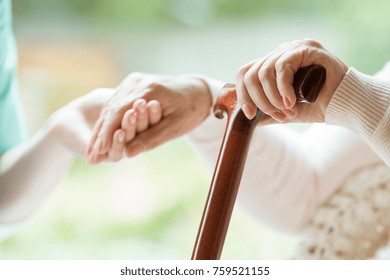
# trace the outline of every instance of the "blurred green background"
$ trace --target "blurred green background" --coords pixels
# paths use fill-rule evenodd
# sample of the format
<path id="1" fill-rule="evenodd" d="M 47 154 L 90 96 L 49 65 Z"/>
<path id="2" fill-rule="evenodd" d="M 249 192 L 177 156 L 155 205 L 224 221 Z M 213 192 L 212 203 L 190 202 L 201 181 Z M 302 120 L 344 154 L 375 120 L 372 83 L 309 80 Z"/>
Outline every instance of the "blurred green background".
<path id="1" fill-rule="evenodd" d="M 131 71 L 175 74 L 193 72 L 206 74 L 233 83 L 237 67 L 251 60 L 265 55 L 283 42 L 310 37 L 317 40 L 347 64 L 363 72 L 371 74 L 380 69 L 390 57 L 390 21 L 386 20 L 390 6 L 390 2 L 384 0 L 370 1 L 330 1 L 200 0 L 111 0 L 14 0 L 14 27 L 19 49 L 19 77 L 24 106 L 32 134 L 51 113 L 69 101 L 97 87 L 114 87 Z M 0 244 L 0 259 L 185 259 L 190 257 L 204 203 L 208 190 L 212 171 L 207 168 L 186 140 L 182 138 L 134 159 L 112 164 L 104 164 L 92 167 L 78 159 L 67 176 L 45 204 L 31 218 Z M 223 255 L 223 259 L 285 259 L 290 257 L 299 238 L 278 232 L 255 222 L 236 206 Z"/>

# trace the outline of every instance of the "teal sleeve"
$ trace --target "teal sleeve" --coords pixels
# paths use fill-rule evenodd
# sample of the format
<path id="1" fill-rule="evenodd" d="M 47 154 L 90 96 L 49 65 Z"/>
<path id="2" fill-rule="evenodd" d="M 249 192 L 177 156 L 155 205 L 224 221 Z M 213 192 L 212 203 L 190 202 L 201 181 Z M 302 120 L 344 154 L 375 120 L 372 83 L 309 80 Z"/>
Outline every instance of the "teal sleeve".
<path id="1" fill-rule="evenodd" d="M 17 61 L 16 48 L 12 31 L 11 20 L 11 4 L 9 0 L 0 0 L 0 82 L 0 153 L 4 152 L 9 149 L 23 142 L 27 137 L 27 132 L 22 112 L 22 109 L 17 90 L 15 79 L 15 69 Z"/>
<path id="2" fill-rule="evenodd" d="M 0 103 L 0 154 L 10 149 L 26 140 L 28 135 L 23 116 L 20 103 L 19 97 L 16 91 L 15 86 L 12 86 L 9 92 L 1 98 Z"/>

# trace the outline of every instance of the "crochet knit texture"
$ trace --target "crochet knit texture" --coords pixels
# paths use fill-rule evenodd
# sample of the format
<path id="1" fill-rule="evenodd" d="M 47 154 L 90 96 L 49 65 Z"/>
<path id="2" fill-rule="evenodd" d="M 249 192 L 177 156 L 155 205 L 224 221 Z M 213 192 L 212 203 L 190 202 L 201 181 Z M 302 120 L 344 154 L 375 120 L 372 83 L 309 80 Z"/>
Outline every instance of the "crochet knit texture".
<path id="1" fill-rule="evenodd" d="M 384 247 L 388 244 L 390 237 L 390 169 L 385 165 L 379 164 L 360 170 L 352 175 L 344 182 L 340 188 L 318 211 L 313 219 L 304 230 L 303 241 L 299 244 L 293 259 L 360 259 L 383 258 L 390 257 L 389 250 Z"/>

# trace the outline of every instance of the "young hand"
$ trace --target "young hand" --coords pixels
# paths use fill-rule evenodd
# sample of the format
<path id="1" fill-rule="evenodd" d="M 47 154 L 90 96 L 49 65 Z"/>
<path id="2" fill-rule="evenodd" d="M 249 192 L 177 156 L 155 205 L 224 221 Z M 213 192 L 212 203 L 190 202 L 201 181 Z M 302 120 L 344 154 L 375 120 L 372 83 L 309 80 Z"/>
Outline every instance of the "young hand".
<path id="1" fill-rule="evenodd" d="M 72 153 L 84 158 L 86 158 L 85 150 L 89 142 L 92 130 L 98 118 L 103 106 L 112 95 L 115 90 L 107 88 L 94 90 L 91 92 L 72 101 L 54 113 L 47 122 L 50 137 L 63 146 Z M 103 160 L 108 159 L 107 155 Z"/>

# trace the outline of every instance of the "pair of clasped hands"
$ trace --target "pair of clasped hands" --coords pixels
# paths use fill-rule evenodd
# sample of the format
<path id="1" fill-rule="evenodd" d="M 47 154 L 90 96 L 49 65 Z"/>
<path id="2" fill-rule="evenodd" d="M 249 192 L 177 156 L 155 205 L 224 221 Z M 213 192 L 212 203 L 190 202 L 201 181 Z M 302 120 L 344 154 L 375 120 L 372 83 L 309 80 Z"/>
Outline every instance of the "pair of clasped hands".
<path id="1" fill-rule="evenodd" d="M 208 115 L 212 106 L 212 98 L 210 86 L 211 78 L 196 75 L 168 76 L 132 73 L 115 89 L 99 89 L 81 98 L 82 102 L 75 100 L 82 108 L 78 111 L 84 121 L 74 124 L 85 128 L 78 138 L 69 141 L 78 141 L 78 150 L 92 165 L 105 161 L 117 161 L 124 157 L 133 157 L 140 153 L 151 149 L 172 139 L 185 134 L 199 125 Z M 248 63 L 241 67 L 238 71 L 236 85 L 238 104 L 249 119 L 255 116 L 257 108 L 266 113 L 260 123 L 265 124 L 285 122 L 324 122 L 326 108 L 335 91 L 347 72 L 347 66 L 334 56 L 324 49 L 322 45 L 314 40 L 307 39 L 283 44 L 266 56 Z M 310 65 L 322 65 L 326 70 L 326 80 L 315 103 L 311 104 L 305 104 L 297 103 L 295 94 L 292 86 L 294 75 L 298 69 Z M 56 132 L 66 134 L 68 130 L 59 128 Z"/>

